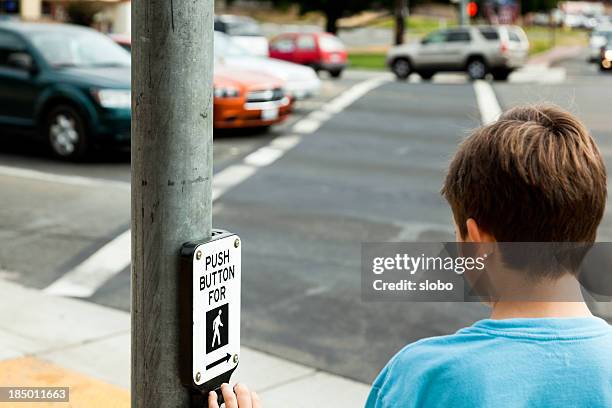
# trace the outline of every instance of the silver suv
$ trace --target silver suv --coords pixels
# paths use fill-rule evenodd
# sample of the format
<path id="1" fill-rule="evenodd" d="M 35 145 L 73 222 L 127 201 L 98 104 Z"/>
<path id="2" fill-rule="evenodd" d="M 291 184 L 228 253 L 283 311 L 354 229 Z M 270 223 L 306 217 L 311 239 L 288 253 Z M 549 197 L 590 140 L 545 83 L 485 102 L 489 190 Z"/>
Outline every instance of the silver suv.
<path id="1" fill-rule="evenodd" d="M 431 33 L 419 42 L 393 47 L 389 52 L 387 58 L 387 64 L 399 80 L 406 80 L 411 73 L 416 72 L 424 79 L 430 79 L 435 73 L 445 71 L 465 71 L 472 80 L 483 79 L 490 72 L 496 80 L 506 80 L 512 71 L 524 65 L 528 54 L 529 44 L 526 34 L 519 26 L 473 26 L 452 28 L 436 31 Z"/>

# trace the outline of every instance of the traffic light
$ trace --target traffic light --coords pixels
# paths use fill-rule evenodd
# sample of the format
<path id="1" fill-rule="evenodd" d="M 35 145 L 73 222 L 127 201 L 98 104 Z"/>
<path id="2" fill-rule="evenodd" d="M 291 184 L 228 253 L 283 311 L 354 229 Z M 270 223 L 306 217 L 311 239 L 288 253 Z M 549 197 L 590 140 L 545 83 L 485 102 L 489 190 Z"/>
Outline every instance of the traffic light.
<path id="1" fill-rule="evenodd" d="M 478 6 L 476 2 L 472 1 L 471 1 L 467 3 L 466 7 L 468 16 L 472 18 L 476 16 L 478 12 Z"/>

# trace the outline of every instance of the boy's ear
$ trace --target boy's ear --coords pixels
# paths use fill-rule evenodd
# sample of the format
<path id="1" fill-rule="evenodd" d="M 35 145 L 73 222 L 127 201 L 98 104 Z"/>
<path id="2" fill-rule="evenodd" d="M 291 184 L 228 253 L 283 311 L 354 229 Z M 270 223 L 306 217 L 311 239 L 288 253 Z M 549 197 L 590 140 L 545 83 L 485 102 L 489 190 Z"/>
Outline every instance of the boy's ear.
<path id="1" fill-rule="evenodd" d="M 466 242 L 473 242 L 477 243 L 484 242 L 496 242 L 495 238 L 490 234 L 482 229 L 480 227 L 477 223 L 473 218 L 469 218 L 466 222 L 466 227 L 467 231 Z"/>

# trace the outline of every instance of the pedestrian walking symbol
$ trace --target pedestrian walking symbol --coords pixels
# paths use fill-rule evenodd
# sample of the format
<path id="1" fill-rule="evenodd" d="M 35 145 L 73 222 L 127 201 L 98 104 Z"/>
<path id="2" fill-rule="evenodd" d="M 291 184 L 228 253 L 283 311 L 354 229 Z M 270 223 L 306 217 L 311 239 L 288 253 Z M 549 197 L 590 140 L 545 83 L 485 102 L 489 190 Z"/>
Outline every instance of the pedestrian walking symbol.
<path id="1" fill-rule="evenodd" d="M 228 344 L 229 340 L 228 336 L 229 324 L 229 320 L 228 303 L 225 304 L 206 312 L 206 354 L 210 353 Z"/>
<path id="2" fill-rule="evenodd" d="M 224 326 L 221 319 L 222 314 L 222 310 L 218 310 L 218 315 L 213 321 L 213 339 L 211 347 L 215 347 L 215 342 L 216 340 L 219 345 L 221 343 L 220 336 L 220 328 Z"/>

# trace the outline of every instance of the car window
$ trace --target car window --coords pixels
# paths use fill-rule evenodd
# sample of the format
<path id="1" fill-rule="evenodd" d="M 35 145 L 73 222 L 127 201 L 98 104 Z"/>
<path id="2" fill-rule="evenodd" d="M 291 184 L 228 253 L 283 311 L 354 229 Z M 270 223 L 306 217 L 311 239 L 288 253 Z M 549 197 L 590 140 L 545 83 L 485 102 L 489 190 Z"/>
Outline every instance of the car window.
<path id="1" fill-rule="evenodd" d="M 422 42 L 424 44 L 436 44 L 444 42 L 446 39 L 446 32 L 444 31 L 438 31 L 428 35 Z"/>
<path id="2" fill-rule="evenodd" d="M 605 31 L 601 30 L 603 31 L 594 31 L 591 33 L 591 37 L 600 37 L 605 39 L 609 41 L 611 38 L 612 40 L 612 31 Z"/>
<path id="3" fill-rule="evenodd" d="M 519 35 L 515 31 L 509 30 L 508 35 L 509 40 L 515 42 L 521 42 L 521 39 Z"/>
<path id="4" fill-rule="evenodd" d="M 321 49 L 326 52 L 336 52 L 345 50 L 344 44 L 336 37 L 331 35 L 323 35 L 319 37 L 319 45 Z"/>
<path id="5" fill-rule="evenodd" d="M 498 40 L 499 38 L 499 34 L 497 30 L 493 28 L 480 28 L 479 30 L 482 36 L 487 40 Z"/>
<path id="6" fill-rule="evenodd" d="M 214 30 L 217 31 L 222 32 L 226 32 L 226 28 L 224 23 L 222 21 L 216 20 L 214 22 Z"/>
<path id="7" fill-rule="evenodd" d="M 18 53 L 23 53 L 26 49 L 26 44 L 20 38 L 13 34 L 5 32 L 0 32 L 0 68 L 14 68 L 14 66 L 9 62 L 12 55 Z"/>
<path id="8" fill-rule="evenodd" d="M 107 36 L 93 30 L 54 30 L 44 31 L 40 30 L 29 34 L 31 41 L 49 64 L 56 67 L 68 67 L 72 66 L 81 67 L 124 66 L 129 66 L 131 62 L 131 55 Z"/>
<path id="9" fill-rule="evenodd" d="M 295 49 L 295 44 L 292 38 L 290 37 L 281 37 L 272 41 L 271 46 L 272 49 L 277 51 L 280 52 L 289 53 L 294 51 Z"/>
<path id="10" fill-rule="evenodd" d="M 302 35 L 297 38 L 296 44 L 298 49 L 307 51 L 310 50 L 314 50 L 316 47 L 316 43 L 314 37 L 310 35 Z"/>
<path id="11" fill-rule="evenodd" d="M 469 42 L 471 39 L 469 32 L 462 30 L 460 31 L 449 31 L 446 36 L 446 41 L 449 42 Z"/>
<path id="12" fill-rule="evenodd" d="M 220 32 L 216 31 L 214 34 L 214 53 L 216 57 L 230 57 L 247 56 L 252 55 L 250 51 L 242 47 L 238 44 L 229 36 Z"/>

